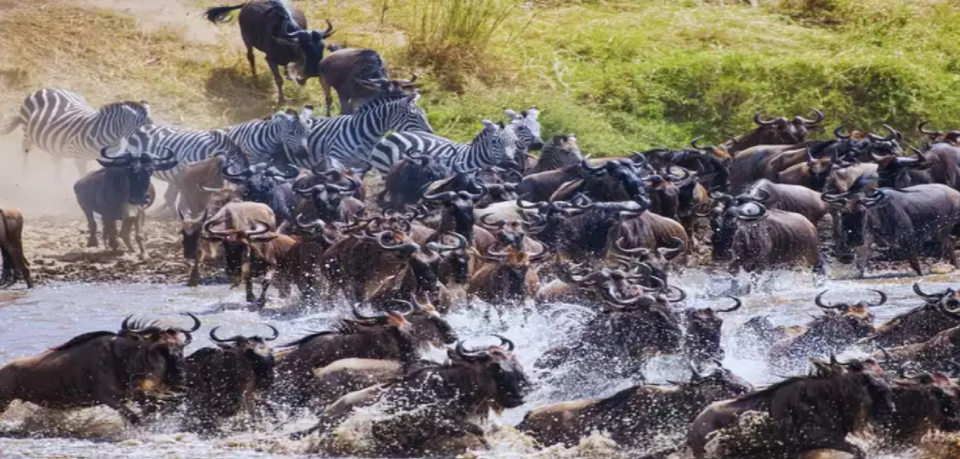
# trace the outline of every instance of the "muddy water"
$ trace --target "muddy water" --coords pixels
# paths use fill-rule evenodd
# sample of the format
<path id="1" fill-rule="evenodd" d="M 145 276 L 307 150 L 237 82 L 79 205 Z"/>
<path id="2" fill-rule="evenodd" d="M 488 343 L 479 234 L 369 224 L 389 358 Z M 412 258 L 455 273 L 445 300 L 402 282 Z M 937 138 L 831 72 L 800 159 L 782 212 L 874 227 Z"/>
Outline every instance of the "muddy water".
<path id="1" fill-rule="evenodd" d="M 127 314 L 182 320 L 177 313 L 196 312 L 205 324 L 189 351 L 210 345 L 205 333 L 213 326 L 223 326 L 225 334 L 260 332 L 259 324 L 271 323 L 281 330 L 281 343 L 326 327 L 336 315 L 347 313 L 345 305 L 334 306 L 332 310 L 298 310 L 295 305 L 276 301 L 267 313 L 251 311 L 241 304 L 241 293 L 224 286 L 190 288 L 153 284 L 82 284 L 52 283 L 28 292 L 19 289 L 0 292 L 0 362 L 37 353 L 86 331 L 116 329 Z M 264 425 L 213 439 L 178 432 L 177 419 L 166 419 L 141 427 L 127 429 L 115 414 L 106 409 L 83 410 L 67 414 L 38 409 L 24 404 L 15 404 L 0 419 L 0 457 L 92 457 L 191 458 L 224 457 L 240 458 L 291 457 L 314 451 L 310 441 L 289 441 L 286 434 L 310 425 L 310 417 L 292 417 L 277 425 Z M 729 305 L 720 295 L 739 294 L 746 300 L 744 308 L 726 318 L 724 328 L 725 365 L 755 384 L 766 384 L 778 378 L 761 360 L 755 347 L 734 337 L 738 325 L 756 314 L 769 314 L 776 323 L 799 324 L 818 312 L 811 299 L 822 289 L 828 289 L 827 302 L 874 296 L 865 289 L 882 289 L 891 296 L 887 304 L 873 310 L 881 321 L 919 303 L 910 288 L 914 277 L 893 277 L 902 272 L 865 280 L 833 280 L 816 287 L 808 275 L 788 272 L 764 275 L 760 279 L 738 278 L 696 270 L 679 275 L 675 282 L 686 287 L 691 295 L 686 304 L 693 307 Z M 576 305 L 557 305 L 541 310 L 529 308 L 487 318 L 480 304 L 468 309 L 451 315 L 450 321 L 463 337 L 500 332 L 517 343 L 519 359 L 532 371 L 534 361 L 547 349 L 568 339 L 593 313 Z M 493 451 L 478 452 L 480 457 L 501 458 L 528 457 L 577 457 L 613 454 L 608 443 L 595 437 L 572 449 L 553 448 L 537 453 L 527 439 L 510 430 L 529 409 L 569 396 L 588 397 L 603 395 L 633 383 L 627 379 L 614 381 L 592 381 L 584 387 L 556 388 L 542 383 L 528 398 L 528 403 L 494 418 Z M 687 377 L 683 363 L 669 357 L 652 360 L 643 373 L 653 382 Z M 928 276 L 923 283 L 929 291 L 958 283 L 960 275 Z M 919 455 L 902 455 L 886 457 L 919 457 Z"/>

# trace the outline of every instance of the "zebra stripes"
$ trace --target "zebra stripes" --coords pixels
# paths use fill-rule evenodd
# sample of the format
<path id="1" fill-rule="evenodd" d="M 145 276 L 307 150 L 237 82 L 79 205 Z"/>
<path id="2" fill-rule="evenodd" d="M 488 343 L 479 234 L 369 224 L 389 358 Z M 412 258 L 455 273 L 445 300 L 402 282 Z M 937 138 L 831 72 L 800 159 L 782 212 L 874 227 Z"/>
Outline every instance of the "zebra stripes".
<path id="1" fill-rule="evenodd" d="M 173 152 L 178 162 L 176 166 L 167 170 L 154 172 L 153 177 L 169 183 L 174 183 L 182 170 L 188 165 L 208 159 L 216 153 L 222 152 L 231 157 L 238 157 L 242 153 L 223 131 L 206 131 L 188 130 L 173 126 L 155 125 L 149 125 L 140 128 L 125 140 L 124 152 L 137 156 L 145 154 L 161 157 Z"/>
<path id="2" fill-rule="evenodd" d="M 522 111 L 518 116 L 513 110 L 507 109 L 504 112 L 511 121 L 507 128 L 513 131 L 517 138 L 516 149 L 519 154 L 526 154 L 530 148 L 537 149 L 542 148 L 543 144 L 541 136 L 541 126 L 538 120 L 539 110 L 534 106 Z"/>
<path id="3" fill-rule="evenodd" d="M 449 170 L 461 170 L 484 169 L 498 164 L 505 158 L 513 159 L 516 149 L 517 140 L 513 132 L 501 125 L 483 119 L 484 129 L 468 144 L 457 143 L 445 138 L 422 132 L 395 132 L 378 142 L 372 153 L 371 164 L 382 174 L 388 173 L 394 164 L 407 155 L 434 156 Z"/>
<path id="4" fill-rule="evenodd" d="M 70 91 L 54 89 L 42 89 L 28 96 L 21 106 L 19 115 L 0 128 L 0 135 L 10 133 L 19 126 L 24 127 L 23 150 L 26 155 L 34 145 L 54 156 L 59 172 L 59 160 L 65 157 L 76 158 L 82 176 L 85 171 L 85 161 L 99 157 L 99 153 L 102 148 L 116 145 L 140 127 L 151 123 L 149 105 L 145 102 L 116 102 L 95 109 L 80 95 Z"/>
<path id="5" fill-rule="evenodd" d="M 309 154 L 307 139 L 313 121 L 312 116 L 312 106 L 307 104 L 299 115 L 294 111 L 278 112 L 268 118 L 254 120 L 239 124 L 227 129 L 227 134 L 248 158 L 250 164 L 267 163 L 278 157 L 301 157 L 306 158 Z"/>
<path id="6" fill-rule="evenodd" d="M 305 157 L 300 157 L 287 153 L 287 159 L 290 164 L 304 168 L 312 168 L 329 158 L 349 167 L 365 167 L 370 158 L 372 148 L 389 130 L 400 131 L 412 130 L 417 131 L 432 132 L 432 128 L 427 120 L 426 115 L 416 103 L 420 96 L 416 91 L 411 94 L 400 97 L 388 93 L 375 97 L 361 105 L 354 115 L 344 115 L 328 118 L 314 118 L 307 141 L 309 154 Z"/>

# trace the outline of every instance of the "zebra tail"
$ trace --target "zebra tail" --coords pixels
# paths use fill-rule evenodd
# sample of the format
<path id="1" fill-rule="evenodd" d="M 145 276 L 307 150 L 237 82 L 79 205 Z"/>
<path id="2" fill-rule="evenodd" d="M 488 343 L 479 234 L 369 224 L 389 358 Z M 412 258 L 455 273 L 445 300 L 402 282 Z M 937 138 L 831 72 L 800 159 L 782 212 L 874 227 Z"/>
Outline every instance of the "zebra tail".
<path id="1" fill-rule="evenodd" d="M 0 135 L 6 135 L 12 132 L 21 124 L 21 120 L 20 116 L 16 116 L 11 119 L 6 122 L 7 123 L 0 124 Z"/>
<path id="2" fill-rule="evenodd" d="M 224 23 L 228 22 L 232 19 L 229 13 L 234 10 L 244 7 L 247 3 L 238 4 L 240 5 L 216 7 L 206 10 L 205 15 L 208 20 L 216 24 Z"/>

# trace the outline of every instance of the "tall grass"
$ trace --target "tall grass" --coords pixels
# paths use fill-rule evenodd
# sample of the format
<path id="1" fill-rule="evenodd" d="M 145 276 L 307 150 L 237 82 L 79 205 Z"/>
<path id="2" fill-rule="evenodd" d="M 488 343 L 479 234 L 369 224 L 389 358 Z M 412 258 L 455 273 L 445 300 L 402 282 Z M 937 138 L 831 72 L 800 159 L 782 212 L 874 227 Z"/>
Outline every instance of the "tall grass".
<path id="1" fill-rule="evenodd" d="M 488 49 L 492 39 L 502 31 L 502 27 L 517 7 L 517 0 L 415 0 L 412 4 L 412 17 L 407 28 L 409 43 L 406 57 L 414 64 L 433 69 L 442 80 L 446 89 L 463 90 L 464 82 L 462 75 L 478 75 L 489 69 L 493 53 Z"/>

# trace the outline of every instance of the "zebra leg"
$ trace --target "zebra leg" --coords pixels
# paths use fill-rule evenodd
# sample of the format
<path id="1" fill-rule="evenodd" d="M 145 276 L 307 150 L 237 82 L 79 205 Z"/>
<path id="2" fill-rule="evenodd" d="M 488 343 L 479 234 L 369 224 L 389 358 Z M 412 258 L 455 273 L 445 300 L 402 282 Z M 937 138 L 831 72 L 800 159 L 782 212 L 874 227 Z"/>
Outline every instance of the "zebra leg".
<path id="1" fill-rule="evenodd" d="M 267 62 L 273 75 L 278 94 L 278 105 L 280 106 L 284 105 L 285 101 L 283 90 L 283 79 L 280 74 L 278 66 L 274 63 L 268 59 Z"/>

